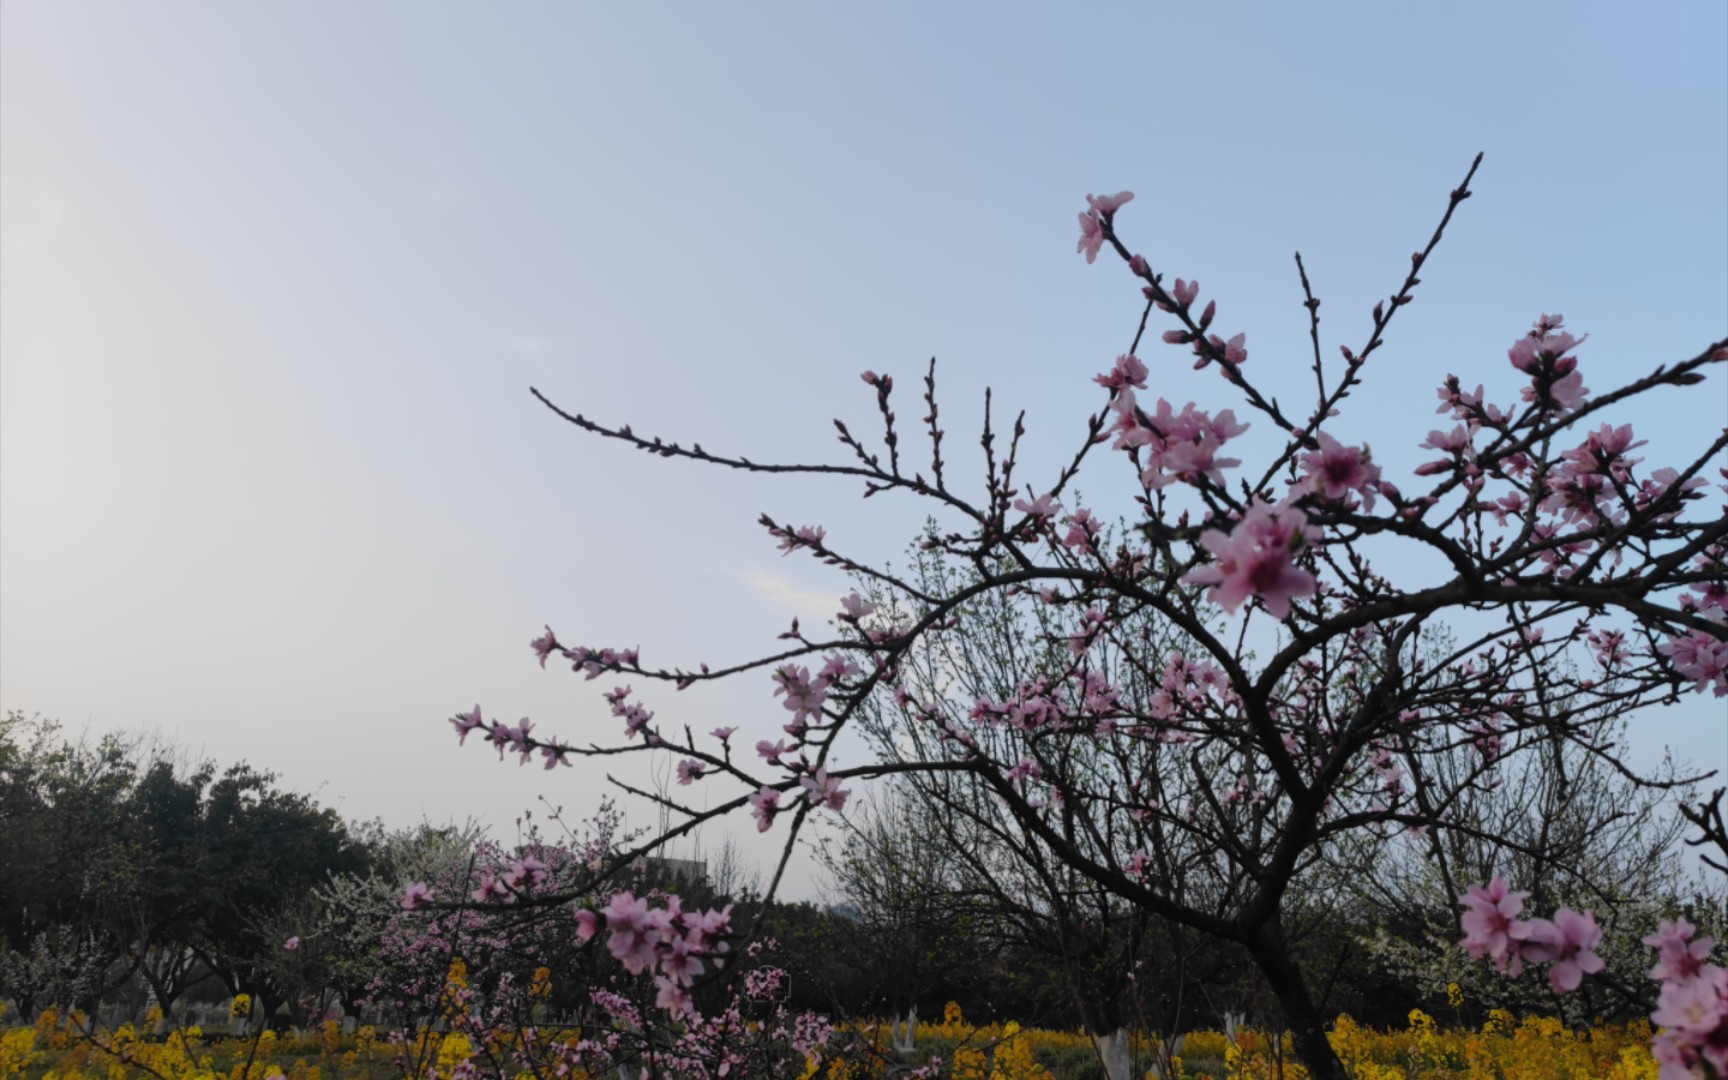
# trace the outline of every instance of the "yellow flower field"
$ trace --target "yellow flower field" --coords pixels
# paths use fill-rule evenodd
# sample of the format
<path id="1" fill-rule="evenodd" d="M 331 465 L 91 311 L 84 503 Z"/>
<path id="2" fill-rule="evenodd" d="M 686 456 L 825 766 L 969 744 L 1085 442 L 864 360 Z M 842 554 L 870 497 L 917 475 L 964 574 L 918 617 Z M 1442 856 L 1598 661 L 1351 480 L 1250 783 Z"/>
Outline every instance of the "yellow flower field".
<path id="1" fill-rule="evenodd" d="M 253 1038 L 209 1037 L 195 1027 L 170 1033 L 160 1041 L 144 1039 L 130 1023 L 110 1032 L 85 1033 L 81 1016 L 62 1019 L 49 1011 L 33 1026 L 0 1031 L 0 1080 L 358 1080 L 382 1080 L 399 1075 L 390 1046 L 370 1027 L 345 1035 L 334 1021 L 300 1035 L 281 1036 L 269 1031 Z M 1480 1029 L 1442 1028 L 1422 1010 L 1412 1010 L 1407 1027 L 1386 1032 L 1362 1027 L 1340 1016 L 1330 1037 L 1334 1048 L 1356 1080 L 1576 1080 L 1655 1080 L 1658 1068 L 1649 1050 L 1650 1027 L 1643 1022 L 1573 1031 L 1549 1017 L 1517 1018 L 1497 1010 Z M 1094 1080 L 1102 1074 L 1090 1041 L 1082 1032 L 1023 1028 L 1017 1023 L 973 1025 L 951 1004 L 942 1021 L 918 1029 L 916 1065 L 940 1057 L 942 1080 Z M 1302 1080 L 1306 1072 L 1292 1060 L 1290 1036 L 1242 1028 L 1233 1039 L 1210 1029 L 1186 1034 L 1170 1080 Z M 810 1063 L 805 1080 L 883 1080 L 890 1070 L 886 1024 L 860 1023 L 851 1028 L 878 1051 L 861 1057 Z M 446 1078 L 477 1051 L 465 1034 L 424 1031 L 411 1041 L 412 1057 Z M 1136 1038 L 1134 1051 L 1147 1080 L 1161 1080 L 1147 1039 Z"/>

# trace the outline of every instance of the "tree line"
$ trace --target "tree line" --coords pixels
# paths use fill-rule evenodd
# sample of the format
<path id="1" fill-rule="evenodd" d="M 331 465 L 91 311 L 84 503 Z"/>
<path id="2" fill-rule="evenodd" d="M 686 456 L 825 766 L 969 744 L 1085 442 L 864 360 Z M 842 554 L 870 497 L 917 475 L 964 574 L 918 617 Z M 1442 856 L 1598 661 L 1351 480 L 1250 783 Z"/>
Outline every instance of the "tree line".
<path id="1" fill-rule="evenodd" d="M 544 839 L 535 825 L 509 846 L 469 824 L 388 829 L 376 822 L 350 822 L 245 762 L 223 768 L 135 737 L 72 740 L 56 725 L 11 713 L 0 729 L 0 996 L 27 1018 L 48 1007 L 137 1017 L 151 1003 L 173 1016 L 192 1001 L 223 1002 L 245 994 L 256 1017 L 301 1024 L 334 1013 L 408 1025 L 420 1019 L 406 987 L 441 987 L 451 956 L 412 956 L 392 936 L 407 883 L 440 880 L 465 893 L 479 865 L 574 850 L 570 838 Z M 1240 949 L 1124 903 L 1057 864 L 1029 860 L 988 828 L 989 801 L 905 781 L 858 802 L 822 842 L 820 902 L 765 899 L 759 876 L 729 843 L 685 869 L 654 859 L 633 864 L 617 884 L 679 896 L 689 908 L 731 905 L 740 937 L 773 941 L 791 1005 L 840 1017 L 892 1018 L 907 1047 L 919 1018 L 936 1018 L 953 1001 L 970 1017 L 1087 1030 L 1106 1061 L 1129 1030 L 1175 1033 L 1245 1019 L 1282 1027 L 1277 1001 Z M 1420 848 L 1378 847 L 1314 871 L 1300 887 L 1292 949 L 1330 1013 L 1346 1012 L 1366 1023 L 1397 1025 L 1412 1006 L 1474 1019 L 1494 1007 L 1546 1011 L 1563 1007 L 1537 979 L 1490 979 L 1456 950 L 1456 911 Z M 1681 914 L 1722 931 L 1722 897 L 1686 871 L 1676 848 L 1683 824 L 1667 801 L 1620 779 L 1603 756 L 1572 755 L 1513 775 L 1478 812 L 1505 834 L 1496 850 L 1458 851 L 1457 858 L 1505 867 L 1521 857 L 1521 876 L 1554 901 L 1585 900 L 1634 929 L 1656 914 Z M 464 977 L 481 989 L 547 967 L 553 974 L 548 1004 L 562 1015 L 578 1014 L 607 969 L 596 948 L 573 948 L 568 931 L 545 932 L 546 912 L 470 912 L 495 924 L 464 936 Z M 1625 949 L 1592 997 L 1563 1005 L 1598 1015 L 1647 1011 L 1643 956 Z M 610 820 L 599 850 L 618 851 L 621 822 Z M 1467 1005 L 1448 1010 L 1449 985 L 1463 984 Z"/>

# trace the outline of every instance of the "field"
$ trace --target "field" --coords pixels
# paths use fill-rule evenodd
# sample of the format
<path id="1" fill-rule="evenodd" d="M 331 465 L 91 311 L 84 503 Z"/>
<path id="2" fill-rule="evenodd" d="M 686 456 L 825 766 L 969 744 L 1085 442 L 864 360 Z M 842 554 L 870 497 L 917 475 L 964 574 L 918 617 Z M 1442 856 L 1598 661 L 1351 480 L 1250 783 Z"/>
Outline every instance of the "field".
<path id="1" fill-rule="evenodd" d="M 194 1028 L 148 1039 L 131 1025 L 89 1035 L 48 1012 L 32 1027 L 13 1027 L 0 1034 L 0 1080 L 357 1080 L 490 1075 L 489 1052 L 507 1049 L 507 1043 L 476 1047 L 465 1035 L 425 1032 L 411 1040 L 392 1040 L 368 1026 L 346 1034 L 334 1020 L 313 1031 L 242 1038 L 204 1033 Z M 1366 1029 L 1341 1016 L 1332 1033 L 1332 1044 L 1356 1080 L 1416 1080 L 1420 1078 L 1492 1078 L 1496 1080 L 1655 1079 L 1658 1068 L 1649 1051 L 1649 1025 L 1638 1023 L 1571 1031 L 1552 1018 L 1493 1015 L 1480 1029 L 1444 1028 L 1418 1009 L 1405 1029 L 1390 1031 Z M 940 1058 L 942 1080 L 1103 1080 L 1103 1072 L 1089 1039 L 1082 1032 L 1023 1029 L 1018 1024 L 973 1026 L 952 1005 L 942 1023 L 924 1025 L 918 1032 L 916 1065 Z M 1191 1032 L 1182 1040 L 1172 1075 L 1190 1080 L 1242 1080 L 1306 1075 L 1288 1056 L 1289 1039 L 1243 1028 L 1232 1037 L 1216 1031 Z M 890 1062 L 885 1027 L 863 1023 L 851 1029 L 878 1052 L 807 1064 L 806 1080 L 872 1080 L 909 1071 L 906 1064 Z M 1138 1040 L 1135 1054 L 1147 1080 L 1159 1078 L 1147 1040 Z"/>

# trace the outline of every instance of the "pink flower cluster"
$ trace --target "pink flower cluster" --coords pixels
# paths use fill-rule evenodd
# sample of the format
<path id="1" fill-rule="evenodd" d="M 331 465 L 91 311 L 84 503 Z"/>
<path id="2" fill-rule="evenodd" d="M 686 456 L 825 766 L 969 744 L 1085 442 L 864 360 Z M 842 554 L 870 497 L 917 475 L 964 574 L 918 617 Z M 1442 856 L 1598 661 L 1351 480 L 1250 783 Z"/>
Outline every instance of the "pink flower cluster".
<path id="1" fill-rule="evenodd" d="M 1672 662 L 1675 670 L 1682 678 L 1693 682 L 1695 691 L 1702 692 L 1707 686 L 1712 688 L 1715 697 L 1728 696 L 1728 640 L 1722 640 L 1702 630 L 1692 630 L 1658 646 L 1658 650 Z"/>
<path id="2" fill-rule="evenodd" d="M 1654 1039 L 1652 1049 L 1661 1067 L 1660 1080 L 1696 1077 L 1700 1065 L 1707 1064 L 1717 1077 L 1728 1075 L 1728 969 L 1706 962 L 1715 943 L 1709 936 L 1692 939 L 1697 928 L 1685 919 L 1660 922 L 1657 933 L 1643 938 L 1643 943 L 1658 950 L 1658 962 L 1649 975 L 1663 983 L 1656 1009 L 1651 1014 L 1652 1022 L 1664 1028 Z"/>
<path id="3" fill-rule="evenodd" d="M 1460 943 L 1473 958 L 1491 957 L 1499 970 L 1515 976 L 1522 972 L 1524 963 L 1549 964 L 1550 984 L 1556 993 L 1568 993 L 1580 986 L 1583 975 L 1603 971 L 1605 961 L 1593 951 L 1603 935 L 1592 914 L 1561 907 L 1552 919 L 1518 919 L 1528 892 L 1512 891 L 1505 880 L 1497 876 L 1485 887 L 1473 884 L 1459 903 L 1466 909 L 1461 921 L 1466 936 Z"/>
<path id="4" fill-rule="evenodd" d="M 479 886 L 472 891 L 471 898 L 476 903 L 508 900 L 545 884 L 549 875 L 547 865 L 537 857 L 528 855 L 513 861 L 507 870 L 501 873 L 482 869 Z M 408 892 L 412 894 L 414 886 L 410 885 Z M 406 896 L 403 907 L 408 908 Z"/>
<path id="5" fill-rule="evenodd" d="M 813 679 L 808 668 L 789 664 L 776 669 L 772 677 L 776 685 L 774 696 L 784 696 L 784 707 L 795 714 L 792 720 L 783 729 L 795 738 L 801 738 L 812 723 L 821 721 L 823 707 L 830 687 L 840 680 L 859 674 L 861 668 L 843 657 L 836 655 L 829 657 L 817 676 Z"/>
<path id="6" fill-rule="evenodd" d="M 1191 571 L 1182 580 L 1187 583 L 1212 585 L 1207 598 L 1233 614 L 1249 596 L 1259 596 L 1275 619 L 1287 619 L 1292 598 L 1315 594 L 1318 584 L 1315 575 L 1294 565 L 1292 560 L 1295 553 L 1319 540 L 1318 531 L 1309 527 L 1305 513 L 1289 505 L 1272 506 L 1256 500 L 1232 531 L 1207 530 L 1200 540 L 1216 560 L 1214 564 Z"/>
<path id="7" fill-rule="evenodd" d="M 1577 358 L 1564 355 L 1584 340 L 1560 329 L 1563 323 L 1563 316 L 1543 314 L 1529 333 L 1514 344 L 1507 354 L 1513 366 L 1532 377 L 1531 385 L 1523 389 L 1523 399 L 1542 408 L 1565 412 L 1576 408 L 1583 403 L 1589 388 L 1583 386 L 1581 374 L 1576 371 Z"/>
<path id="8" fill-rule="evenodd" d="M 1110 406 L 1118 416 L 1111 433 L 1117 437 L 1113 449 L 1133 451 L 1144 447 L 1148 456 L 1140 477 L 1143 487 L 1156 489 L 1178 480 L 1197 485 L 1204 481 L 1221 486 L 1224 481 L 1221 470 L 1241 464 L 1238 459 L 1217 456 L 1225 443 L 1248 430 L 1249 425 L 1237 423 L 1233 410 L 1226 409 L 1213 416 L 1187 403 L 1178 414 L 1167 400 L 1160 399 L 1151 415 L 1138 409 L 1135 392 L 1126 386 L 1120 388 Z"/>
<path id="9" fill-rule="evenodd" d="M 704 958 L 720 966 L 729 947 L 723 936 L 729 931 L 732 906 L 698 913 L 684 911 L 676 894 L 668 897 L 664 908 L 652 908 L 648 901 L 627 891 L 614 894 L 603 913 L 581 908 L 576 913 L 578 938 L 587 942 L 599 933 L 602 917 L 609 932 L 608 950 L 632 975 L 652 971 L 658 992 L 656 1005 L 675 1014 L 689 1015 L 694 1013 L 688 989 L 704 969 Z"/>
<path id="10" fill-rule="evenodd" d="M 572 670 L 584 671 L 590 681 L 606 671 L 639 666 L 639 651 L 635 649 L 616 650 L 611 648 L 595 650 L 584 647 L 569 648 L 560 644 L 551 628 L 546 625 L 544 634 L 530 643 L 543 669 L 548 658 L 556 651 L 573 664 Z"/>
<path id="11" fill-rule="evenodd" d="M 1658 959 L 1649 976 L 1663 983 L 1651 1021 L 1662 1029 L 1653 1039 L 1652 1050 L 1660 1065 L 1659 1080 L 1695 1080 L 1707 1068 L 1714 1077 L 1728 1075 L 1728 970 L 1707 961 L 1715 944 L 1711 937 L 1693 937 L 1696 927 L 1685 919 L 1660 922 L 1657 932 L 1641 940 L 1658 951 Z M 1485 887 L 1473 884 L 1460 902 L 1465 909 L 1461 922 L 1466 937 L 1460 943 L 1473 958 L 1491 957 L 1500 971 L 1516 976 L 1524 963 L 1549 964 L 1550 983 L 1557 994 L 1577 990 L 1584 975 L 1603 971 L 1604 962 L 1593 950 L 1603 936 L 1591 913 L 1560 908 L 1553 919 L 1519 919 L 1527 892 L 1512 891 L 1505 880 L 1497 876 Z"/>
<path id="12" fill-rule="evenodd" d="M 806 793 L 806 797 L 812 806 L 822 806 L 837 812 L 843 809 L 850 792 L 840 788 L 838 779 L 829 776 L 825 767 L 818 767 L 813 773 L 800 779 L 800 784 Z"/>

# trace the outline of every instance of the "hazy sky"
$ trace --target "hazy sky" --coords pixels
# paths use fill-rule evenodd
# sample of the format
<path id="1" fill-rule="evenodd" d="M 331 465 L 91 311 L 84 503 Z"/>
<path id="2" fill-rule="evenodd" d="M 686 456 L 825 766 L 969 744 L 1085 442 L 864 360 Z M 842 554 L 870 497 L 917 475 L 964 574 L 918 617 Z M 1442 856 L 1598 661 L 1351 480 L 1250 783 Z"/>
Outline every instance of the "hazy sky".
<path id="1" fill-rule="evenodd" d="M 1100 394 L 1090 382 L 1132 338 L 1138 293 L 1122 269 L 1075 256 L 1075 216 L 1088 192 L 1136 190 L 1120 226 L 1159 271 L 1199 279 L 1271 388 L 1307 386 L 1306 323 L 1290 253 L 1302 250 L 1323 302 L 1327 347 L 1364 340 L 1371 304 L 1392 292 L 1478 149 L 1488 154 L 1469 200 L 1337 432 L 1368 441 L 1391 477 L 1408 477 L 1446 372 L 1513 394 L 1504 350 L 1543 311 L 1587 332 L 1586 382 L 1603 388 L 1694 352 L 1728 325 L 1728 13 L 1721 3 L 1183 5 L 785 4 L 92 4 L 7 0 L 0 26 L 0 704 L 97 730 L 158 728 L 221 762 L 248 759 L 356 817 L 508 820 L 540 795 L 585 812 L 604 787 L 598 770 L 522 771 L 456 745 L 444 718 L 472 705 L 582 741 L 617 737 L 596 683 L 536 667 L 526 644 L 548 621 L 571 644 L 639 646 L 650 663 L 738 660 L 766 649 L 791 616 L 828 617 L 847 583 L 809 560 L 781 559 L 755 517 L 824 524 L 845 549 L 878 559 L 901 551 L 928 511 L 913 499 L 859 501 L 856 484 L 773 482 L 652 458 L 574 431 L 530 398 L 530 384 L 587 415 L 763 460 L 843 461 L 830 418 L 875 434 L 864 368 L 894 373 L 908 399 L 928 357 L 938 355 L 951 473 L 981 487 L 976 435 L 983 387 L 1028 414 L 1027 476 L 1049 478 Z M 751 743 L 783 722 L 767 676 L 685 696 L 640 686 L 668 724 L 740 724 Z M 1638 415 L 1652 461 L 1721 427 L 1728 402 L 1721 373 L 1695 391 L 1668 393 Z M 1698 698 L 1637 724 L 1638 755 L 1672 744 L 1702 766 L 1728 767 L 1723 703 Z M 1152 345 L 1158 394 L 1221 404 L 1221 384 Z M 1080 488 L 1101 493 L 1126 477 L 1100 468 Z"/>

